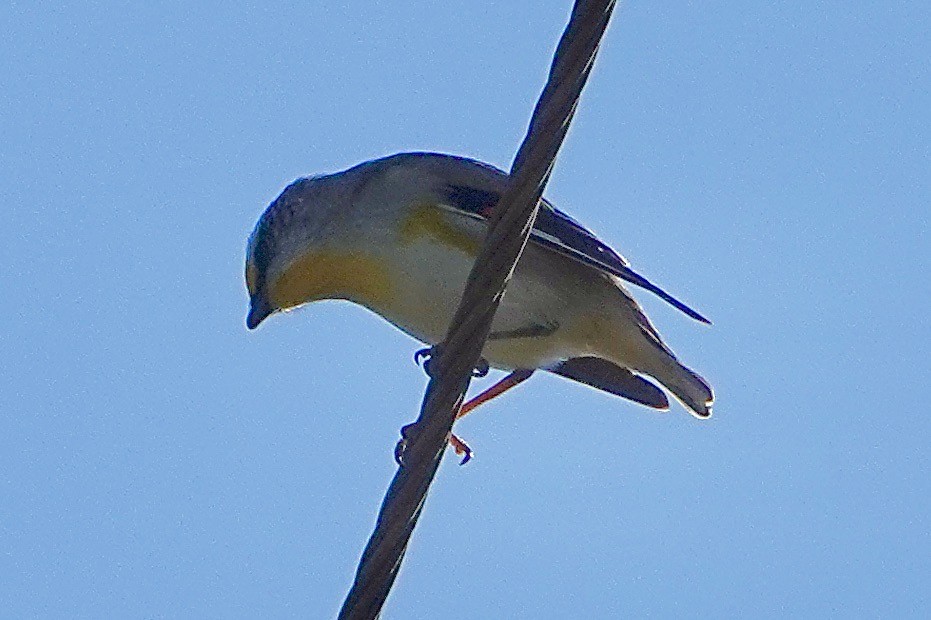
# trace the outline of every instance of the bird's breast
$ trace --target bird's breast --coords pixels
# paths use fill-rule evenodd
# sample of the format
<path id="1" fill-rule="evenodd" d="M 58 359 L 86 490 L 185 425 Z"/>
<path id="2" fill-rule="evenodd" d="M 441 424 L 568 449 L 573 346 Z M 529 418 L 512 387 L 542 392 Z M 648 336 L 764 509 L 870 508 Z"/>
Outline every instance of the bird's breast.
<path id="1" fill-rule="evenodd" d="M 399 228 L 398 243 L 385 253 L 385 262 L 392 272 L 396 297 L 381 310 L 383 316 L 406 332 L 423 341 L 433 343 L 438 342 L 444 335 L 463 291 L 466 279 L 479 249 L 481 238 L 450 224 L 434 205 L 415 206 Z"/>

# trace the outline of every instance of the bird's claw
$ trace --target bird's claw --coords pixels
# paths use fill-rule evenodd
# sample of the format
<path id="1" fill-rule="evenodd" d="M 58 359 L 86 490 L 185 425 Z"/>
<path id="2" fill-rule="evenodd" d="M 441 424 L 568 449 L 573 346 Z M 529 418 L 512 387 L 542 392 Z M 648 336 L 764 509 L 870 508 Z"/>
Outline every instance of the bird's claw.
<path id="1" fill-rule="evenodd" d="M 395 462 L 400 466 L 404 467 L 404 454 L 406 450 L 411 432 L 416 432 L 416 423 L 412 423 L 402 427 L 400 431 L 401 437 L 395 447 L 394 454 Z M 456 454 L 463 457 L 460 462 L 460 466 L 464 465 L 471 460 L 474 454 L 471 448 L 462 440 L 458 438 L 455 434 L 451 434 L 449 441 Z"/>
<path id="2" fill-rule="evenodd" d="M 416 350 L 413 356 L 414 363 L 421 366 L 422 360 L 426 360 L 428 362 L 433 353 L 432 354 L 433 349 L 432 347 L 429 347 Z"/>
<path id="3" fill-rule="evenodd" d="M 427 374 L 432 377 L 431 366 L 431 362 L 439 353 L 439 345 L 434 346 L 417 350 L 414 354 L 413 358 L 416 364 L 422 366 Z M 475 378 L 485 377 L 489 372 L 490 368 L 488 362 L 480 357 L 477 365 L 473 370 L 471 375 Z"/>
<path id="4" fill-rule="evenodd" d="M 426 374 L 432 378 L 433 377 L 431 361 L 438 355 L 439 350 L 438 345 L 433 347 L 429 347 L 417 350 L 414 354 L 414 358 L 415 364 L 422 366 Z"/>
<path id="5" fill-rule="evenodd" d="M 394 450 L 394 458 L 397 465 L 404 466 L 404 454 L 407 448 L 410 432 L 416 428 L 416 422 L 403 426 L 400 430 L 400 438 L 397 443 Z"/>
<path id="6" fill-rule="evenodd" d="M 473 378 L 479 378 L 487 376 L 489 372 L 490 367 L 487 361 L 483 358 L 479 358 L 478 365 L 473 369 L 472 374 Z"/>
<path id="7" fill-rule="evenodd" d="M 472 458 L 474 453 L 468 445 L 454 434 L 452 434 L 449 441 L 457 455 L 464 456 L 458 465 L 462 466 L 469 462 Z"/>

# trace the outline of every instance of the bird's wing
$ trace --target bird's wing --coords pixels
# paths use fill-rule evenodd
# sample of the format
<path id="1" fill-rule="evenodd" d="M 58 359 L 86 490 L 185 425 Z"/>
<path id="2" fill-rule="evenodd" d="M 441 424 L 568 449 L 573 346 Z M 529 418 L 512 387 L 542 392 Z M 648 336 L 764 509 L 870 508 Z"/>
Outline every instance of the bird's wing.
<path id="1" fill-rule="evenodd" d="M 569 216 L 543 199 L 531 235 L 531 242 L 546 247 L 606 273 L 616 276 L 655 294 L 692 318 L 710 325 L 709 319 L 632 270 L 627 260 L 598 239 L 589 231 Z M 473 218 L 488 219 L 492 209 L 500 198 L 500 193 L 463 185 L 451 184 L 446 186 L 446 201 L 443 206 Z"/>

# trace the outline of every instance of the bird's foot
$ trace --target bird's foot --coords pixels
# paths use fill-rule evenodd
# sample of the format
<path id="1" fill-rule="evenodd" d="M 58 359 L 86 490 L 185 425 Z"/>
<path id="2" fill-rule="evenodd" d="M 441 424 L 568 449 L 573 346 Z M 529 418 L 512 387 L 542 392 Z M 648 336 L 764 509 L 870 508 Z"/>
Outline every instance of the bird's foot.
<path id="1" fill-rule="evenodd" d="M 402 427 L 400 432 L 401 438 L 396 445 L 394 452 L 395 461 L 400 466 L 404 466 L 404 457 L 410 437 L 417 432 L 416 423 L 412 423 Z M 463 457 L 460 462 L 460 466 L 465 464 L 472 459 L 474 453 L 468 445 L 454 434 L 450 435 L 449 443 L 454 449 L 456 454 Z"/>
<path id="2" fill-rule="evenodd" d="M 414 359 L 415 363 L 422 366 L 427 374 L 432 378 L 433 374 L 431 368 L 431 363 L 432 359 L 439 355 L 440 349 L 440 345 L 433 345 L 435 346 L 417 350 L 414 354 Z M 488 362 L 480 357 L 477 366 L 473 369 L 472 376 L 478 378 L 486 376 L 489 372 L 490 368 Z"/>
<path id="3" fill-rule="evenodd" d="M 435 353 L 434 351 L 435 347 L 427 347 L 415 351 L 413 358 L 414 362 L 419 366 L 422 365 L 426 373 L 430 375 L 430 362 Z"/>
<path id="4" fill-rule="evenodd" d="M 417 423 L 412 423 L 401 427 L 400 432 L 401 436 L 396 445 L 394 451 L 394 457 L 395 461 L 398 466 L 404 466 L 404 457 L 408 444 L 408 436 L 415 427 Z"/>
<path id="5" fill-rule="evenodd" d="M 487 376 L 490 370 L 490 367 L 487 361 L 483 358 L 479 358 L 477 366 L 473 370 L 471 375 L 475 378 L 481 378 Z"/>
<path id="6" fill-rule="evenodd" d="M 464 465 L 472 459 L 474 453 L 468 444 L 454 434 L 451 434 L 449 442 L 454 449 L 456 454 L 463 457 L 460 462 L 460 466 Z"/>

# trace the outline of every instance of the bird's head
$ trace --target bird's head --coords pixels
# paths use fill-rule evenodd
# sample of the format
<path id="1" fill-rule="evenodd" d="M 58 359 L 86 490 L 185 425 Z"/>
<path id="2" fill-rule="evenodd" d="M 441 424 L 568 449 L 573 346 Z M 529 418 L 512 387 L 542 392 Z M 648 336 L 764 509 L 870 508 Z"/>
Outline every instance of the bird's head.
<path id="1" fill-rule="evenodd" d="M 248 242 L 245 271 L 250 307 L 246 322 L 248 328 L 253 329 L 272 314 L 321 299 L 346 299 L 377 305 L 378 296 L 384 294 L 387 285 L 383 266 L 373 255 L 369 230 L 379 226 L 368 213 L 358 208 L 354 201 L 357 190 L 366 179 L 363 170 L 351 170 L 340 174 L 301 179 L 288 186 L 262 214 Z"/>
<path id="2" fill-rule="evenodd" d="M 286 188 L 264 211 L 248 241 L 245 270 L 245 278 L 251 305 L 245 324 L 252 330 L 273 313 L 295 307 L 310 300 L 301 289 L 301 281 L 306 281 L 313 273 L 298 273 L 304 258 L 325 242 L 325 231 L 335 209 L 333 183 L 326 183 L 326 178 L 308 178 L 297 180 Z M 302 270 L 313 269 L 313 265 L 304 264 Z"/>

